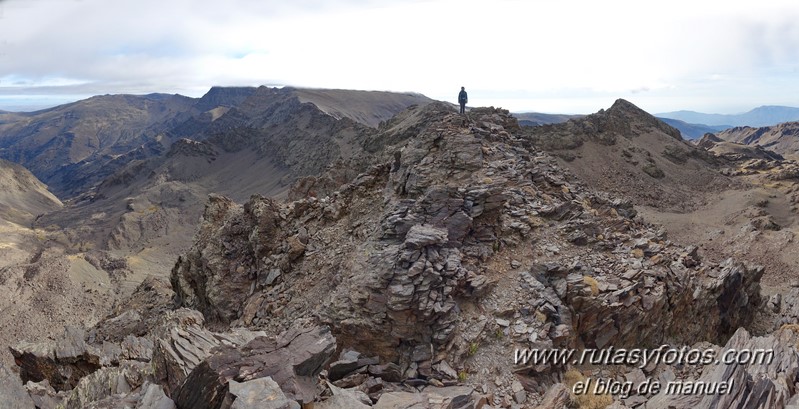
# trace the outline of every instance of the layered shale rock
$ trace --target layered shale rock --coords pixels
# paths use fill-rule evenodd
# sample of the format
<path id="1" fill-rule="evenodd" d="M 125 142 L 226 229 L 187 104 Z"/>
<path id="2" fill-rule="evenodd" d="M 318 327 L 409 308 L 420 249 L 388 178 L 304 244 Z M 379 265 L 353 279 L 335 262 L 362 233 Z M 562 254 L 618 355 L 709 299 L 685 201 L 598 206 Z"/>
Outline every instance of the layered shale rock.
<path id="1" fill-rule="evenodd" d="M 418 116 L 433 119 L 414 129 L 418 134 L 383 148 L 394 154 L 375 155 L 370 170 L 321 199 L 313 196 L 285 204 L 256 196 L 242 206 L 220 196 L 210 199 L 194 248 L 180 259 L 171 276 L 182 305 L 199 309 L 216 322 L 255 326 L 274 333 L 285 329 L 288 321 L 318 316 L 333 329 L 339 344 L 368 356 L 377 356 L 382 365 L 396 365 L 392 380 L 413 379 L 424 384 L 454 380 L 470 359 L 470 345 L 483 343 L 492 332 L 504 332 L 520 346 L 631 346 L 697 340 L 722 341 L 751 320 L 760 301 L 758 281 L 763 270 L 730 260 L 720 264 L 703 261 L 694 248 L 681 248 L 636 218 L 631 204 L 584 188 L 547 156 L 513 135 L 519 125 L 502 110 L 474 109 L 469 118 L 449 113 L 435 103 L 425 108 L 436 113 Z M 502 314 L 510 314 L 511 320 L 484 321 L 476 333 L 462 325 L 475 317 L 462 311 L 471 303 L 491 307 L 494 300 L 502 300 Z M 496 263 L 515 252 L 528 261 L 513 264 L 518 299 L 505 298 L 496 286 L 508 287 L 508 269 Z M 334 366 L 337 379 L 344 375 L 345 362 Z M 370 376 L 383 375 L 376 365 Z M 349 382 L 359 383 L 353 374 Z"/>
<path id="2" fill-rule="evenodd" d="M 632 203 L 587 188 L 519 133 L 518 123 L 504 109 L 476 108 L 464 117 L 442 103 L 409 109 L 360 143 L 361 151 L 351 157 L 364 172 L 333 188 L 343 175 L 339 164 L 291 189 L 297 199 L 286 203 L 255 195 L 242 205 L 220 195 L 210 196 L 192 248 L 179 258 L 170 275 L 175 304 L 165 302 L 171 295 L 153 282 L 134 296 L 130 309 L 117 311 L 84 337 L 76 332 L 56 346 L 17 349 L 22 370 L 31 381 L 46 379 L 59 390 L 71 390 L 68 402 L 101 402 L 125 398 L 140 402 L 154 384 L 179 408 L 248 408 L 267 398 L 281 409 L 314 404 L 324 407 L 433 408 L 529 407 L 569 402 L 562 380 L 566 365 L 513 364 L 513 352 L 520 348 L 642 347 L 664 343 L 725 342 L 740 327 L 749 325 L 762 302 L 759 293 L 760 268 L 729 260 L 719 263 L 704 259 L 695 247 L 682 247 L 638 217 Z M 642 126 L 680 138 L 658 123 L 626 124 L 627 116 L 639 113 L 622 103 L 611 112 L 594 118 L 597 135 L 628 138 Z M 779 387 L 763 384 L 762 394 L 783 400 L 793 394 L 792 387 Z M 79 373 L 74 361 L 62 362 L 61 355 L 93 364 Z M 750 342 L 736 334 L 737 347 Z"/>
<path id="3" fill-rule="evenodd" d="M 316 389 L 317 377 L 323 368 L 330 360 L 336 348 L 336 341 L 326 328 L 310 328 L 286 332 L 276 339 L 269 339 L 265 337 L 256 338 L 240 348 L 228 347 L 220 349 L 194 369 L 180 388 L 173 395 L 179 407 L 194 408 L 221 408 L 226 400 L 230 400 L 228 393 L 237 394 L 236 389 L 239 385 L 230 381 L 246 383 L 251 381 L 268 377 L 279 386 L 289 399 L 302 403 L 312 403 L 318 394 Z"/>
<path id="4" fill-rule="evenodd" d="M 739 329 L 719 352 L 719 358 L 730 354 L 751 361 L 747 362 L 713 365 L 707 365 L 699 378 L 693 381 L 713 387 L 719 385 L 731 385 L 729 392 L 721 394 L 683 394 L 665 389 L 668 385 L 664 385 L 664 391 L 646 402 L 646 409 L 733 408 L 737 407 L 756 408 L 783 408 L 787 405 L 796 405 L 796 381 L 799 376 L 799 360 L 796 347 L 799 334 L 794 328 L 785 328 L 765 337 L 752 337 L 745 329 Z M 750 355 L 740 355 L 746 350 Z"/>

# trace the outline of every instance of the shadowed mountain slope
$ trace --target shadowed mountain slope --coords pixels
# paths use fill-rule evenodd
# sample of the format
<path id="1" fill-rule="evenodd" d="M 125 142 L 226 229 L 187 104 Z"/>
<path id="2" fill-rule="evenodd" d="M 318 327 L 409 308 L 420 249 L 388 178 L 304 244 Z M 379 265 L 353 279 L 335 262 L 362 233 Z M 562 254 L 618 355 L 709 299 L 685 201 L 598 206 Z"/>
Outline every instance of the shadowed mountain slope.
<path id="1" fill-rule="evenodd" d="M 430 103 L 429 99 L 419 94 L 336 90 L 276 89 L 248 87 L 214 87 L 200 99 L 176 95 L 154 94 L 140 96 L 128 95 L 111 95 L 99 96 L 45 110 L 28 113 L 0 113 L 0 157 L 24 165 L 62 198 L 73 197 L 88 190 L 131 161 L 145 159 L 165 152 L 174 141 L 183 138 L 201 140 L 217 135 L 224 135 L 233 128 L 230 137 L 236 139 L 245 128 L 264 128 L 258 117 L 269 116 L 268 109 L 280 110 L 276 107 L 293 98 L 295 104 L 311 103 L 332 118 L 345 118 L 373 127 L 411 105 Z M 296 130 L 312 129 L 315 124 L 305 124 Z M 250 104 L 239 110 L 234 109 L 241 104 Z M 290 157 L 290 151 L 278 153 Z"/>
<path id="2" fill-rule="evenodd" d="M 23 165 L 52 188 L 55 193 L 62 197 L 76 194 L 89 186 L 73 184 L 73 174 L 83 165 L 93 170 L 84 174 L 94 173 L 97 169 L 90 164 L 96 161 L 100 163 L 112 160 L 146 143 L 168 128 L 192 106 L 194 99 L 176 95 L 151 94 L 143 96 L 121 95 L 99 96 L 46 110 L 20 115 L 0 125 L 0 157 Z"/>

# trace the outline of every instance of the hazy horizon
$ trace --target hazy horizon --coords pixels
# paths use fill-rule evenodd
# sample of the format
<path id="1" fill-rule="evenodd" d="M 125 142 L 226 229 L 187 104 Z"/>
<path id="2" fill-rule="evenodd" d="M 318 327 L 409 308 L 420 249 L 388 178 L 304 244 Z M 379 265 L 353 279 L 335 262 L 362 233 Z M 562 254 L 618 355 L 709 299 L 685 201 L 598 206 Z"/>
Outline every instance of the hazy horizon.
<path id="1" fill-rule="evenodd" d="M 68 97 L 60 96 L 26 96 L 22 98 L 10 98 L 0 95 L 0 111 L 24 113 L 44 110 L 76 102 L 96 96 L 107 95 L 122 95 L 111 93 L 103 93 L 101 94 Z M 687 109 L 679 109 L 664 111 L 654 112 L 647 110 L 652 115 L 682 111 L 687 111 L 705 114 L 738 115 L 746 113 L 760 107 L 769 106 L 789 107 L 794 108 L 793 106 L 787 105 L 764 104 L 764 105 L 753 106 L 743 111 L 725 112 L 714 112 L 698 111 Z M 594 113 L 600 110 L 609 108 L 616 99 L 612 99 L 606 106 L 598 107 L 596 110 L 588 112 L 554 112 L 527 110 L 511 110 L 511 112 L 518 113 L 536 113 L 558 115 L 585 115 Z M 194 95 L 187 95 L 179 93 L 160 92 L 155 91 L 144 93 L 122 93 L 129 95 L 135 95 L 142 96 L 150 94 L 176 94 L 194 98 L 201 98 L 206 92 Z M 638 105 L 634 99 L 623 98 L 634 104 Z M 417 92 L 415 91 L 390 91 L 393 92 Z M 209 90 L 220 85 L 209 86 Z M 507 109 L 499 104 L 494 106 Z M 365 90 L 368 91 L 387 91 L 385 90 Z M 475 106 L 488 106 L 486 105 L 472 105 Z M 274 87 L 277 85 L 266 85 Z M 474 97 L 469 97 L 473 101 Z"/>

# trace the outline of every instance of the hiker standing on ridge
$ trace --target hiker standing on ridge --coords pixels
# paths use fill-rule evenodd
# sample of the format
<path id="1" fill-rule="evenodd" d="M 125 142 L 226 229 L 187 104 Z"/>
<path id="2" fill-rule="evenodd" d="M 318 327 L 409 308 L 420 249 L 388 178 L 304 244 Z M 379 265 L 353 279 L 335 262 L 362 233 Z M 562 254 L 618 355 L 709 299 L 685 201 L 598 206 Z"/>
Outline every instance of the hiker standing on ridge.
<path id="1" fill-rule="evenodd" d="M 468 97 L 467 92 L 466 92 L 464 87 L 461 87 L 461 91 L 459 93 L 458 97 L 458 101 L 460 105 L 460 112 L 461 114 L 465 114 L 465 106 L 468 101 Z"/>

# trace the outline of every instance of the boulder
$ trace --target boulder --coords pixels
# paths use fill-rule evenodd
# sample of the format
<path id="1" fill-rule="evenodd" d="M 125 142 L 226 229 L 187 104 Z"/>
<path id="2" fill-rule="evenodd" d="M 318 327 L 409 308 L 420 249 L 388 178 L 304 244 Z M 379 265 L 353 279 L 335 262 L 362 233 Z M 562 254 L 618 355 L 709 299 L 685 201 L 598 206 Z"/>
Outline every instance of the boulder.
<path id="1" fill-rule="evenodd" d="M 58 408 L 66 397 L 66 392 L 57 392 L 50 386 L 48 380 L 38 382 L 29 381 L 24 385 L 27 392 L 36 407 L 40 409 L 54 409 Z"/>
<path id="2" fill-rule="evenodd" d="M 149 276 L 142 281 L 129 298 L 116 307 L 114 312 L 98 323 L 90 334 L 93 342 L 101 342 L 105 341 L 119 343 L 130 335 L 140 337 L 151 332 L 154 326 L 158 324 L 160 318 L 174 308 L 174 295 L 169 282 L 165 279 Z"/>
<path id="3" fill-rule="evenodd" d="M 263 377 L 240 383 L 233 380 L 229 381 L 229 392 L 235 399 L 230 407 L 232 409 L 300 409 L 300 405 L 295 401 L 287 399 L 277 383 L 274 382 L 271 377 Z"/>
<path id="4" fill-rule="evenodd" d="M 20 376 L 23 382 L 39 382 L 45 380 L 56 390 L 69 390 L 75 387 L 82 377 L 92 373 L 100 368 L 98 351 L 89 348 L 83 339 L 84 331 L 76 327 L 66 327 L 64 336 L 56 342 L 45 342 L 39 343 L 21 342 L 9 349 L 20 369 Z"/>
<path id="5" fill-rule="evenodd" d="M 152 369 L 150 365 L 134 361 L 124 361 L 121 366 L 102 368 L 89 375 L 83 377 L 70 393 L 64 404 L 65 409 L 80 409 L 107 399 L 131 394 L 133 390 L 138 390 L 152 373 Z M 138 395 L 133 399 L 138 400 Z"/>
<path id="6" fill-rule="evenodd" d="M 333 396 L 315 405 L 314 409 L 337 409 L 341 408 L 354 409 L 364 409 L 371 408 L 371 402 L 367 396 L 363 395 L 363 392 L 357 391 L 353 391 L 340 388 L 328 383 L 328 386 L 332 392 Z M 369 402 L 369 404 L 364 403 L 363 399 Z M 359 399 L 359 393 L 361 396 Z"/>
<path id="7" fill-rule="evenodd" d="M 175 404 L 164 392 L 163 388 L 159 385 L 153 384 L 147 384 L 142 387 L 142 394 L 141 399 L 135 409 L 175 409 Z"/>

